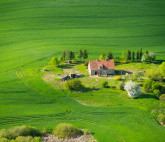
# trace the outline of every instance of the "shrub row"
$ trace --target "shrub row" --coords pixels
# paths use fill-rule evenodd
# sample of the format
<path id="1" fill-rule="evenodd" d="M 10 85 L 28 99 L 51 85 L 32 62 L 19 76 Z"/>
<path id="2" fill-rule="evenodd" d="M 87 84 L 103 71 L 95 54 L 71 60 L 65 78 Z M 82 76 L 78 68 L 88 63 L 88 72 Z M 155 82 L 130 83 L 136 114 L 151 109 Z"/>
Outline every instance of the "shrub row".
<path id="1" fill-rule="evenodd" d="M 36 137 L 36 136 L 40 136 L 40 135 L 39 131 L 34 128 L 35 127 L 28 126 L 22 125 L 24 126 L 18 126 L 8 129 L 4 129 L 0 131 L 0 142 L 38 142 L 40 141 L 40 137 Z"/>

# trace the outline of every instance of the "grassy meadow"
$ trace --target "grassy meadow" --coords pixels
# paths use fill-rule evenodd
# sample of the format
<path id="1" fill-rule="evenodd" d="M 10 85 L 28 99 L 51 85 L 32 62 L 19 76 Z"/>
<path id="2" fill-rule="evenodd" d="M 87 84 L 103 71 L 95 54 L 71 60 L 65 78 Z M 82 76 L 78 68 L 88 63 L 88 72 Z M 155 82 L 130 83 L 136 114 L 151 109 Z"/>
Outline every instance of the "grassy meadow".
<path id="1" fill-rule="evenodd" d="M 110 50 L 113 52 L 114 56 L 121 56 L 122 52 L 128 49 L 135 50 L 142 48 L 156 53 L 158 60 L 165 60 L 165 22 L 164 18 L 165 6 L 165 1 L 161 0 L 154 1 L 144 0 L 137 0 L 133 1 L 129 0 L 121 1 L 123 0 L 93 0 L 89 1 L 71 0 L 68 1 L 64 0 L 21 0 L 1 0 L 0 3 L 0 129 L 24 124 L 34 126 L 40 129 L 45 128 L 51 130 L 59 123 L 64 122 L 69 122 L 80 128 L 86 128 L 93 132 L 96 139 L 100 142 L 139 142 L 144 141 L 157 142 L 161 142 L 165 141 L 165 129 L 161 126 L 158 123 L 145 106 L 145 102 L 149 107 L 155 104 L 163 106 L 152 98 L 137 100 L 132 100 L 127 98 L 126 94 L 123 94 L 124 98 L 122 98 L 122 94 L 111 91 L 105 91 L 105 94 L 109 94 L 109 100 L 112 105 L 106 106 L 104 99 L 107 97 L 102 97 L 101 93 L 95 94 L 83 94 L 83 96 L 73 96 L 66 91 L 61 89 L 54 89 L 48 84 L 43 81 L 40 69 L 48 64 L 52 56 L 59 55 L 65 50 L 71 50 L 78 52 L 79 48 L 86 48 L 89 53 L 89 59 L 96 59 L 104 51 L 105 53 Z M 82 101 L 88 104 L 96 105 L 98 106 L 87 106 L 79 103 L 74 99 Z M 89 100 L 95 100 L 96 104 L 91 103 Z M 113 99 L 119 102 L 113 101 Z"/>

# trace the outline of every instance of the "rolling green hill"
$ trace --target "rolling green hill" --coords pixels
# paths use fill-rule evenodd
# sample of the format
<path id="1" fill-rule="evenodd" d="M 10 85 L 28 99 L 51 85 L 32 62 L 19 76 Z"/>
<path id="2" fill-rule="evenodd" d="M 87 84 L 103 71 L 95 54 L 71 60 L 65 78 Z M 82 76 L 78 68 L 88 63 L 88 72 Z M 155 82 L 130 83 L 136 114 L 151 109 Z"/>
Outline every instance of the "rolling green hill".
<path id="1" fill-rule="evenodd" d="M 123 51 L 128 49 L 135 50 L 142 48 L 156 53 L 158 58 L 165 61 L 165 14 L 165 1 L 161 0 L 154 1 L 152 0 L 138 0 L 133 1 L 129 0 L 121 1 L 123 0 L 89 0 L 59 0 L 1 0 L 0 3 L 0 90 L 0 128 L 7 128 L 12 126 L 26 124 L 35 126 L 40 129 L 44 127 L 50 129 L 54 128 L 55 125 L 61 122 L 70 122 L 79 127 L 84 127 L 89 129 L 93 132 L 96 139 L 100 142 L 120 141 L 123 142 L 141 142 L 139 141 L 161 142 L 165 141 L 165 129 L 158 124 L 148 111 L 138 108 L 122 106 L 114 107 L 95 107 L 83 106 L 69 97 L 65 91 L 53 89 L 42 81 L 39 74 L 36 69 L 46 65 L 53 55 L 59 55 L 63 50 L 71 49 L 76 52 L 81 48 L 87 48 L 90 59 L 95 59 L 104 51 L 112 50 L 116 56 L 120 56 Z M 28 76 L 25 71 L 29 69 L 36 71 Z"/>

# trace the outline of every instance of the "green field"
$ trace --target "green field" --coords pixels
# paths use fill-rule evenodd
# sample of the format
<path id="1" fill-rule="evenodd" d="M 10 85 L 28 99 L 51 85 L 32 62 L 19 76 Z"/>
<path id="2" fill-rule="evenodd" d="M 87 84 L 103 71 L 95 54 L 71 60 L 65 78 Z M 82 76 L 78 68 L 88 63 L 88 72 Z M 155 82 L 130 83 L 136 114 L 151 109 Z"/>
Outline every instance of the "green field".
<path id="1" fill-rule="evenodd" d="M 95 107 L 82 105 L 73 99 L 75 97 L 68 95 L 68 92 L 60 89 L 55 90 L 41 79 L 40 68 L 47 65 L 52 56 L 61 54 L 62 51 L 69 49 L 78 52 L 79 48 L 87 48 L 90 59 L 96 59 L 103 51 L 106 52 L 112 50 L 115 56 L 120 56 L 122 52 L 128 49 L 135 50 L 142 48 L 156 53 L 158 60 L 165 60 L 165 8 L 165 1 L 161 0 L 154 1 L 144 0 L 135 1 L 127 0 L 104 0 L 100 1 L 96 0 L 87 1 L 73 0 L 25 0 L 21 1 L 17 0 L 1 0 L 0 3 L 0 79 L 0 128 L 8 128 L 12 126 L 21 125 L 25 124 L 34 126 L 39 129 L 46 128 L 52 130 L 59 122 L 69 122 L 81 128 L 86 128 L 93 132 L 96 139 L 100 142 L 149 142 L 165 142 L 165 129 L 161 126 L 158 123 L 146 108 L 143 100 L 134 100 L 135 104 L 130 101 L 128 106 L 125 101 L 126 94 L 124 100 L 111 106 L 107 106 L 99 100 L 101 94 L 91 96 L 87 94 L 87 100 L 96 100 L 98 104 L 103 106 Z M 150 100 L 144 99 L 148 106 L 159 103 L 152 98 L 147 98 Z M 84 97 L 80 97 L 79 100 L 86 98 L 84 93 Z M 116 94 L 121 100 L 120 94 Z M 111 98 L 114 98 L 115 92 Z M 144 106 L 140 107 L 140 103 Z"/>

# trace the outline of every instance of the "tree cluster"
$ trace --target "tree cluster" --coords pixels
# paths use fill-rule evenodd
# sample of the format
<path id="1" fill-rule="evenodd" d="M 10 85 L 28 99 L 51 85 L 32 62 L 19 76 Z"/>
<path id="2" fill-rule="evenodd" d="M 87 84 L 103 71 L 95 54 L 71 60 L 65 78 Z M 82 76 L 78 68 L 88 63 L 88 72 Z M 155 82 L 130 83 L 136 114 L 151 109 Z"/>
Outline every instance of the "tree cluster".
<path id="1" fill-rule="evenodd" d="M 141 49 L 136 51 L 136 55 L 134 50 L 133 52 L 132 50 L 132 52 L 128 49 L 126 58 L 128 62 L 129 61 L 134 61 L 132 62 L 137 61 L 141 61 L 141 59 L 143 55 L 142 47 Z M 125 58 L 123 52 L 122 54 L 122 58 Z"/>
<path id="2" fill-rule="evenodd" d="M 71 60 L 75 59 L 75 53 L 72 51 L 64 51 L 62 57 L 63 57 L 63 61 L 67 60 Z"/>
<path id="3" fill-rule="evenodd" d="M 165 94 L 165 85 L 163 83 L 165 80 L 164 81 L 165 75 L 165 62 L 163 62 L 160 66 L 158 70 L 150 70 L 148 74 L 148 78 L 150 78 L 144 82 L 143 86 L 143 90 L 147 93 L 152 93 L 158 98 L 163 94 Z"/>
<path id="4" fill-rule="evenodd" d="M 58 59 L 55 55 L 54 58 L 53 56 L 50 62 L 51 65 L 58 66 L 59 64 L 63 62 L 63 57 L 60 56 Z"/>
<path id="5" fill-rule="evenodd" d="M 78 54 L 78 58 L 81 59 L 82 58 L 87 59 L 88 58 L 88 54 L 87 49 L 83 49 L 85 50 L 83 52 L 82 49 L 80 49 Z"/>
<path id="6" fill-rule="evenodd" d="M 113 59 L 113 55 L 111 51 L 109 51 L 107 55 L 107 57 L 104 52 L 99 56 L 99 60 L 112 59 Z"/>

